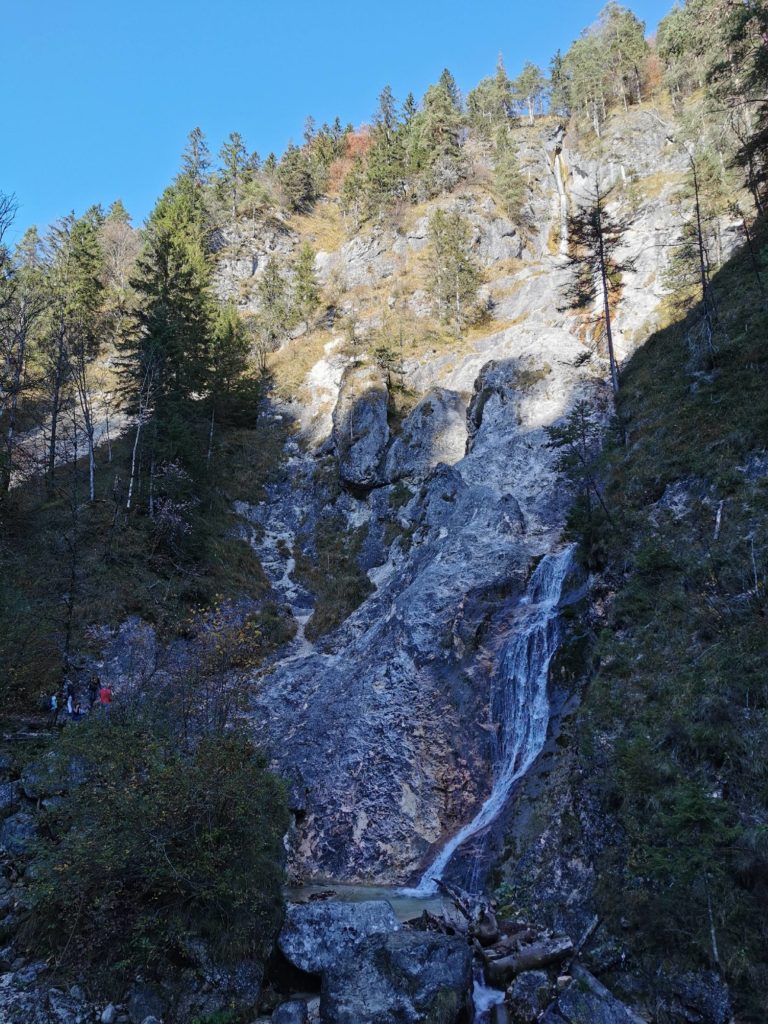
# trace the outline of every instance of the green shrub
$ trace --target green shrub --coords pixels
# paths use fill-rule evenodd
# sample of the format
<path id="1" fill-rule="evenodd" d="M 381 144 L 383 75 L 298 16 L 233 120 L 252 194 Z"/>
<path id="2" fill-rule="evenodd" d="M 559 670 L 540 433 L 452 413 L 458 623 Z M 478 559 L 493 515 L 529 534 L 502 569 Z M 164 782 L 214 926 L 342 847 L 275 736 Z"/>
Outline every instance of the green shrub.
<path id="1" fill-rule="evenodd" d="M 214 953 L 223 959 L 266 958 L 280 922 L 282 905 L 282 841 L 288 822 L 283 785 L 266 770 L 266 761 L 243 732 L 235 730 L 202 737 L 190 751 L 181 748 L 177 734 L 146 712 L 133 713 L 113 707 L 110 718 L 94 718 L 68 729 L 47 759 L 47 770 L 68 786 L 68 795 L 44 815 L 42 835 L 34 855 L 31 890 L 32 909 L 26 935 L 36 949 L 54 955 L 60 963 L 118 974 L 154 966 L 159 958 L 171 955 L 185 937 L 198 936 L 208 941 Z"/>

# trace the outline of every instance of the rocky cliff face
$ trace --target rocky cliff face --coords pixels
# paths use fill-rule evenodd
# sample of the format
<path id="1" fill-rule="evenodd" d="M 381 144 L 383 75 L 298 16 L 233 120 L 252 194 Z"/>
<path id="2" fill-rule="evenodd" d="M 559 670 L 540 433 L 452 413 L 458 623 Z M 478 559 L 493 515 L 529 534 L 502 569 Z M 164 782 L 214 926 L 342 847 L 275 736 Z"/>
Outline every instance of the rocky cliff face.
<path id="1" fill-rule="evenodd" d="M 372 361 L 332 330 L 304 377 L 303 399 L 280 411 L 299 422 L 307 452 L 289 459 L 288 476 L 263 505 L 244 511 L 258 526 L 251 541 L 264 558 L 275 558 L 274 536 L 282 537 L 282 568 L 272 573 L 289 605 L 300 589 L 294 575 L 296 555 L 313 552 L 313 528 L 331 515 L 364 535 L 359 559 L 376 589 L 338 629 L 313 646 L 303 638 L 308 607 L 294 608 L 301 628 L 298 640 L 259 680 L 251 712 L 254 729 L 269 742 L 277 768 L 292 781 L 295 820 L 290 857 L 295 875 L 402 883 L 415 876 L 447 837 L 471 817 L 490 786 L 494 729 L 488 727 L 489 684 L 533 563 L 559 545 L 571 494 L 556 471 L 545 428 L 562 420 L 577 399 L 588 396 L 602 421 L 611 415 L 605 354 L 591 327 L 566 309 L 572 271 L 563 253 L 563 208 L 582 203 L 585 185 L 598 173 L 618 183 L 615 201 L 630 220 L 625 253 L 635 261 L 616 314 L 619 356 L 625 356 L 653 325 L 663 293 L 665 243 L 675 238 L 676 224 L 668 202 L 684 168 L 684 156 L 651 112 L 635 111 L 610 126 L 599 163 L 574 140 L 542 128 L 521 131 L 521 161 L 530 182 L 526 229 L 519 230 L 504 217 L 490 192 L 476 184 L 432 205 L 461 208 L 474 228 L 474 251 L 485 271 L 488 320 L 451 345 L 411 345 L 405 338 L 403 379 L 412 396 L 412 408 L 398 423 L 393 420 L 387 379 Z M 361 337 L 376 329 L 388 309 L 403 308 L 413 324 L 432 315 L 427 295 L 413 271 L 427 242 L 428 206 L 396 226 L 373 227 L 317 256 L 320 277 L 342 283 L 336 315 L 352 320 Z M 300 240 L 288 228 L 237 242 L 237 255 L 224 264 L 219 283 L 222 293 L 242 297 L 242 280 L 258 272 L 270 247 L 290 247 Z M 340 487 L 321 485 L 330 475 Z"/>

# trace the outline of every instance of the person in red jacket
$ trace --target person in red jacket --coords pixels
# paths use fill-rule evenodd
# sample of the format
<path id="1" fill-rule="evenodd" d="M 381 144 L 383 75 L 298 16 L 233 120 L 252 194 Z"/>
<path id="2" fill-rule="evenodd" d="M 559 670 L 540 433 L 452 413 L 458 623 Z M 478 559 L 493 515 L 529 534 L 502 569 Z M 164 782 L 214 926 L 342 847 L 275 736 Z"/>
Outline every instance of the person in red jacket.
<path id="1" fill-rule="evenodd" d="M 108 710 L 112 700 L 112 692 L 108 684 L 104 683 L 99 690 L 99 704 L 101 709 L 105 711 Z"/>

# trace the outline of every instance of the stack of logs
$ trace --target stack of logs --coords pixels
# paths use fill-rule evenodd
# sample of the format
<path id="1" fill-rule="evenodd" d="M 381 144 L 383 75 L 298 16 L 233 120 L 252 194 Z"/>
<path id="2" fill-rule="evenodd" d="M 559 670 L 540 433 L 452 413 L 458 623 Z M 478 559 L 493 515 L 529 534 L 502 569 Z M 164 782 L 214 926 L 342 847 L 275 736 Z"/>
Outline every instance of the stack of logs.
<path id="1" fill-rule="evenodd" d="M 464 934 L 472 944 L 483 967 L 488 984 L 503 991 L 516 977 L 524 972 L 557 966 L 559 976 L 551 994 L 556 997 L 558 989 L 569 982 L 568 972 L 576 958 L 598 926 L 598 919 L 594 918 L 576 945 L 568 936 L 556 934 L 524 921 L 497 917 L 491 905 L 485 900 L 468 894 L 456 886 L 440 881 L 440 887 L 450 898 L 459 913 L 444 912 L 440 917 L 425 911 L 415 926 L 422 929 Z"/>

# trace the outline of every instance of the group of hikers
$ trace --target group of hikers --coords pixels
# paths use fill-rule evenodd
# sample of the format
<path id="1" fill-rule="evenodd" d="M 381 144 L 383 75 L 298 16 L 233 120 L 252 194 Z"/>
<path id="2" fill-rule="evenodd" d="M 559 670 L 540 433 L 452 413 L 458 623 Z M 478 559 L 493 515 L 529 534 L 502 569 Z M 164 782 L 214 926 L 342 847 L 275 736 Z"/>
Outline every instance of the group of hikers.
<path id="1" fill-rule="evenodd" d="M 59 723 L 60 715 L 65 714 L 72 720 L 79 720 L 85 712 L 95 707 L 105 714 L 109 710 L 112 700 L 112 691 L 107 682 L 102 683 L 98 676 L 93 675 L 89 683 L 87 706 L 84 710 L 81 700 L 77 698 L 72 683 L 67 681 L 64 686 L 62 692 L 54 692 L 49 698 L 49 728 Z"/>

